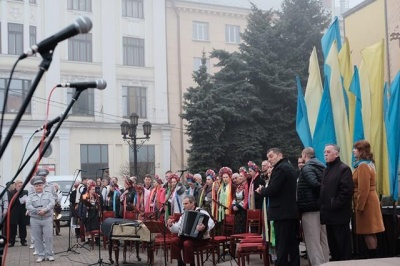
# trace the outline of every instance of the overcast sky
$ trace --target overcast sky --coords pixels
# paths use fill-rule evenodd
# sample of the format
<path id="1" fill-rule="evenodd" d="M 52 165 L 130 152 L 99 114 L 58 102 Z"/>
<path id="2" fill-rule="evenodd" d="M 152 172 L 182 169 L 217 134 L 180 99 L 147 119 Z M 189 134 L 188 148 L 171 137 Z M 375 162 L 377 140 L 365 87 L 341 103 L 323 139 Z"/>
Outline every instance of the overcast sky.
<path id="1" fill-rule="evenodd" d="M 349 0 L 349 8 L 351 8 L 355 6 L 364 1 L 365 0 Z M 338 2 L 341 0 L 337 1 Z"/>

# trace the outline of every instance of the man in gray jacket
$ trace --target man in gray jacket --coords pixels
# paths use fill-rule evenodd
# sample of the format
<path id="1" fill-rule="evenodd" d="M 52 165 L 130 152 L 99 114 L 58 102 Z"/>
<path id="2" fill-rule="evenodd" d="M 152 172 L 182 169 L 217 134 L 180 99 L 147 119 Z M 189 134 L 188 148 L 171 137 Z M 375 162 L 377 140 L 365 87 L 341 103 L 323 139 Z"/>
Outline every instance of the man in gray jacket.
<path id="1" fill-rule="evenodd" d="M 315 158 L 314 148 L 308 147 L 303 149 L 301 158 L 305 163 L 300 172 L 297 189 L 297 203 L 299 212 L 301 216 L 302 225 L 308 256 L 312 266 L 318 266 L 329 261 L 329 249 L 327 239 L 326 226 L 320 224 L 320 214 L 318 202 L 322 178 L 325 167 L 319 160 Z"/>
<path id="2" fill-rule="evenodd" d="M 50 261 L 54 261 L 53 250 L 53 210 L 55 203 L 52 193 L 44 189 L 45 179 L 39 176 L 32 177 L 31 183 L 34 187 L 35 191 L 28 196 L 26 203 L 26 207 L 29 213 L 30 217 L 30 221 L 31 229 L 33 236 L 35 240 L 35 247 L 38 255 L 37 262 L 41 262 L 45 259 L 48 259 Z M 45 241 L 46 245 L 43 245 Z"/>

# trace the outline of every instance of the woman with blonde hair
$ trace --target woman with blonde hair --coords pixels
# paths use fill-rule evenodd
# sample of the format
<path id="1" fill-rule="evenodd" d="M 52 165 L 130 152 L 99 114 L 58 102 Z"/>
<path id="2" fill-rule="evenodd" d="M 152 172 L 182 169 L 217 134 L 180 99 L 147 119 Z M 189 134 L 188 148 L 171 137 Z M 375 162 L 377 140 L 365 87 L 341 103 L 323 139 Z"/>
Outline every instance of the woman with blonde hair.
<path id="1" fill-rule="evenodd" d="M 354 191 L 354 207 L 356 223 L 356 234 L 363 235 L 368 251 L 369 258 L 376 258 L 377 241 L 376 234 L 377 233 L 385 231 L 381 212 L 379 200 L 376 190 L 376 172 L 372 153 L 369 142 L 364 140 L 359 140 L 354 145 L 353 153 L 356 160 L 354 167 L 355 169 L 353 173 Z"/>

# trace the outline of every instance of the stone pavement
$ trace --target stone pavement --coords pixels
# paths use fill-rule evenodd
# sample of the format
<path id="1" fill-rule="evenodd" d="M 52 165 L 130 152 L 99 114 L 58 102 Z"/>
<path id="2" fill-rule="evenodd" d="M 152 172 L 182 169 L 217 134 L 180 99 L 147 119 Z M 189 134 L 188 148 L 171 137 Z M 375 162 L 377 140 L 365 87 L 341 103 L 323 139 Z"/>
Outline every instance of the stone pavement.
<path id="1" fill-rule="evenodd" d="M 68 234 L 68 227 L 62 227 L 61 232 L 62 236 L 54 236 L 53 240 L 54 242 L 55 262 L 45 261 L 41 263 L 36 263 L 36 256 L 33 255 L 33 249 L 29 249 L 29 246 L 21 246 L 19 242 L 16 243 L 14 247 L 8 248 L 5 263 L 0 265 L 21 266 L 32 265 L 55 266 L 86 265 L 99 265 L 98 249 L 97 245 L 93 251 L 87 244 L 82 247 L 76 247 L 76 238 L 71 238 L 71 242 L 69 247 Z M 344 262 L 331 262 L 324 265 L 328 266 L 347 265 L 355 266 L 378 265 L 384 265 L 391 266 L 400 265 L 400 258 L 387 258 L 385 259 L 348 261 Z M 140 253 L 141 262 L 138 262 L 136 258 L 135 252 L 128 252 L 127 257 L 128 264 L 124 265 L 147 265 L 147 259 L 146 252 Z M 162 251 L 159 251 L 155 256 L 155 266 L 164 266 L 164 256 Z M 263 266 L 263 263 L 257 254 L 250 257 L 250 266 Z M 220 266 L 235 266 L 237 265 L 236 261 L 227 256 L 226 261 L 218 264 Z M 102 247 L 100 252 L 103 263 L 109 263 L 108 252 Z M 301 259 L 301 266 L 308 266 L 309 264 L 307 260 Z M 174 263 L 167 262 L 167 266 L 177 265 L 175 260 Z M 204 266 L 212 266 L 211 261 L 207 261 Z M 122 251 L 120 251 L 120 265 L 122 265 Z M 300 244 L 300 249 L 304 251 L 304 246 Z M 28 236 L 30 236 L 30 229 L 28 226 Z M 72 251 L 66 252 L 70 246 Z"/>
<path id="2" fill-rule="evenodd" d="M 29 248 L 29 246 L 21 246 L 19 241 L 12 247 L 7 249 L 6 260 L 4 265 L 17 266 L 37 265 L 50 266 L 88 265 L 99 265 L 98 250 L 98 246 L 95 246 L 95 250 L 90 250 L 90 248 L 87 244 L 82 247 L 77 247 L 76 242 L 77 244 L 76 238 L 72 236 L 70 246 L 68 242 L 68 227 L 61 227 L 61 236 L 53 236 L 53 246 L 55 254 L 55 262 L 45 261 L 36 264 L 36 256 L 32 254 L 34 250 Z M 135 251 L 130 253 L 128 250 L 127 259 L 129 265 L 147 265 L 147 259 L 146 252 L 140 252 L 141 262 L 138 262 Z M 159 250 L 157 254 L 155 254 L 155 266 L 164 266 L 164 258 L 163 251 Z M 263 266 L 262 258 L 261 260 L 257 254 L 250 257 L 250 264 L 253 266 Z M 236 266 L 237 263 L 227 255 L 226 260 L 227 261 L 217 264 L 223 266 Z M 100 252 L 103 263 L 109 263 L 109 259 L 108 252 L 102 247 Z M 301 266 L 307 266 L 308 262 L 302 259 Z M 172 266 L 177 264 L 175 260 L 172 264 L 168 261 L 166 266 Z M 120 265 L 122 265 L 122 247 L 120 250 Z M 212 261 L 207 261 L 204 266 L 212 266 Z M 28 239 L 30 235 L 30 228 L 28 225 Z M 71 247 L 71 251 L 67 252 L 67 251 Z M 81 244 L 80 240 L 78 243 Z"/>

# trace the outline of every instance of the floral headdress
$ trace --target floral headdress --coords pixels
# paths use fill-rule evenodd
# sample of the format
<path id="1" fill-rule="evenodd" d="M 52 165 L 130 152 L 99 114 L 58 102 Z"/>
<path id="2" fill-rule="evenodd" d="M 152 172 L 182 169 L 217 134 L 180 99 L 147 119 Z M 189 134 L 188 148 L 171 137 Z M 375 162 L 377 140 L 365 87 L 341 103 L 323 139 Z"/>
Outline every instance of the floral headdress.
<path id="1" fill-rule="evenodd" d="M 244 173 L 245 176 L 249 175 L 248 174 L 247 170 L 245 166 L 243 166 L 239 168 L 239 173 Z"/>
<path id="2" fill-rule="evenodd" d="M 168 182 L 171 182 L 172 179 L 176 179 L 178 183 L 180 179 L 178 175 L 174 173 L 172 173 L 168 178 Z"/>
<path id="3" fill-rule="evenodd" d="M 191 173 L 187 173 L 185 177 L 186 177 L 187 182 L 195 183 L 194 182 L 194 177 Z"/>
<path id="4" fill-rule="evenodd" d="M 226 173 L 230 176 L 232 176 L 232 172 L 231 168 L 227 167 L 222 167 L 219 171 L 219 175 L 222 177 L 223 174 Z"/>
<path id="5" fill-rule="evenodd" d="M 212 169 L 208 169 L 206 172 L 206 177 L 211 177 L 211 178 L 214 182 L 216 174 L 215 173 Z"/>
<path id="6" fill-rule="evenodd" d="M 256 172 L 259 172 L 259 168 L 258 167 L 253 161 L 249 161 L 248 164 L 249 170 L 251 169 Z"/>

